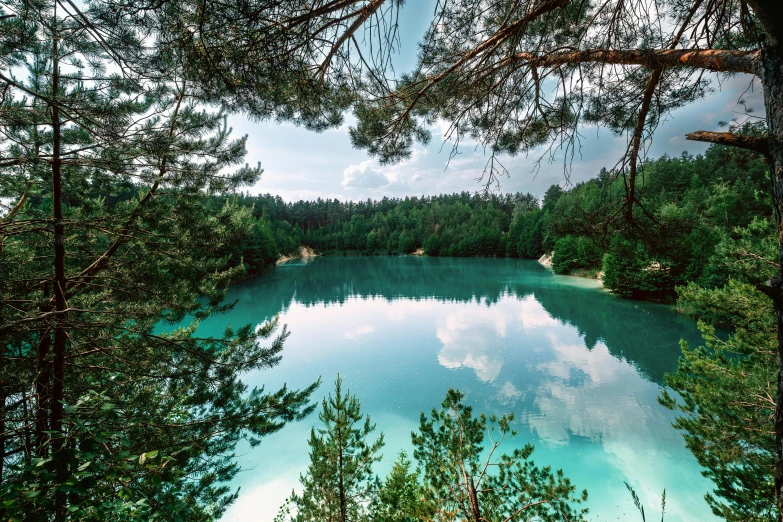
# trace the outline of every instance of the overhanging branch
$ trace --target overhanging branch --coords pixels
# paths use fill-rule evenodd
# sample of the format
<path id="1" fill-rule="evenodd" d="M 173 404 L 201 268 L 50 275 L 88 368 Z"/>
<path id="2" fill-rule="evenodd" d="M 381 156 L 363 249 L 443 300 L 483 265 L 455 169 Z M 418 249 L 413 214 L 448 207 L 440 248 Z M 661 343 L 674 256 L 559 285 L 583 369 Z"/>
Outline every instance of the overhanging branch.
<path id="1" fill-rule="evenodd" d="M 526 62 L 528 65 L 542 68 L 563 65 L 574 65 L 582 63 L 598 63 L 624 65 L 639 65 L 651 68 L 688 67 L 708 70 L 716 72 L 743 73 L 758 75 L 758 62 L 761 51 L 744 51 L 688 49 L 663 50 L 647 49 L 614 50 L 602 49 L 582 50 L 555 52 L 547 54 L 519 53 L 510 58 L 516 61 Z"/>
<path id="2" fill-rule="evenodd" d="M 765 155 L 769 155 L 770 149 L 768 139 L 757 137 L 723 132 L 697 131 L 686 135 L 686 140 L 705 142 L 735 147 L 747 149 L 755 151 Z"/>
<path id="3" fill-rule="evenodd" d="M 320 67 L 321 73 L 321 81 L 323 81 L 329 66 L 335 54 L 345 42 L 348 38 L 352 37 L 357 30 L 363 25 L 365 21 L 377 11 L 386 0 L 373 0 L 360 10 L 360 14 L 356 19 L 337 40 L 333 45 Z"/>

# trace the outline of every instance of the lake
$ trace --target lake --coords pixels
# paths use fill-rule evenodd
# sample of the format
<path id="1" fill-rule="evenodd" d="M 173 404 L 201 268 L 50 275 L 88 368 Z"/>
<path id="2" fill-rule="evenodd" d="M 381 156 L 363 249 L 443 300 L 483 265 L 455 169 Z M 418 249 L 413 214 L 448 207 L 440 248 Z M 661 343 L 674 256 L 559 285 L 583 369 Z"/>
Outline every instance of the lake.
<path id="1" fill-rule="evenodd" d="M 505 448 L 534 443 L 534 460 L 563 469 L 579 489 L 588 488 L 591 520 L 640 520 L 623 482 L 632 484 L 644 503 L 649 520 L 659 519 L 661 491 L 667 489 L 666 522 L 714 519 L 702 496 L 712 487 L 672 424 L 675 414 L 656 403 L 665 373 L 676 370 L 680 338 L 696 344 L 701 339 L 694 322 L 661 305 L 623 300 L 606 293 L 597 281 L 554 275 L 534 261 L 499 259 L 466 259 L 411 257 L 359 257 L 355 258 L 322 258 L 284 263 L 268 275 L 233 286 L 228 299 L 238 301 L 232 313 L 204 321 L 198 333 L 219 335 L 227 325 L 258 324 L 277 315 L 291 332 L 279 367 L 245 376 L 248 384 L 275 389 L 284 384 L 300 388 L 322 378 L 317 401 L 331 391 L 338 372 L 386 439 L 384 458 L 375 471 L 384 475 L 402 448 L 411 452 L 410 432 L 418 427 L 419 413 L 440 405 L 449 387 L 460 388 L 476 412 L 497 413 L 514 412 L 517 435 Z M 253 448 L 241 446 L 237 456 L 244 469 L 232 485 L 241 488 L 239 499 L 223 519 L 228 522 L 270 521 L 308 464 L 307 435 L 318 419 L 315 413 L 305 421 L 291 424 Z"/>

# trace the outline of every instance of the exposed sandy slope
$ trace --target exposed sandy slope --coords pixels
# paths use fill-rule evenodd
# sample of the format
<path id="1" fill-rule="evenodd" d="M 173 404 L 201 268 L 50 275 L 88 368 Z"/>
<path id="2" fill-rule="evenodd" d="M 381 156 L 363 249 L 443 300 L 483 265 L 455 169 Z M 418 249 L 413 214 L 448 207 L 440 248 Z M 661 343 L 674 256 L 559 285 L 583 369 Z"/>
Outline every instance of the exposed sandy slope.
<path id="1" fill-rule="evenodd" d="M 548 252 L 550 253 L 546 253 L 539 258 L 538 262 L 544 266 L 551 269 L 552 267 L 552 262 L 553 252 Z"/>
<path id="2" fill-rule="evenodd" d="M 549 252 L 541 256 L 538 261 L 539 263 L 547 268 L 552 269 L 552 264 L 553 252 Z M 594 278 L 601 282 L 602 282 L 604 271 L 599 271 Z M 587 277 L 576 273 L 570 275 L 577 277 Z M 591 276 L 586 278 L 592 278 Z"/>
<path id="3" fill-rule="evenodd" d="M 278 264 L 294 259 L 298 258 L 302 258 L 306 259 L 308 258 L 317 257 L 318 255 L 312 248 L 304 246 L 300 246 L 298 253 L 298 255 L 289 256 L 285 255 L 281 256 L 275 263 Z"/>

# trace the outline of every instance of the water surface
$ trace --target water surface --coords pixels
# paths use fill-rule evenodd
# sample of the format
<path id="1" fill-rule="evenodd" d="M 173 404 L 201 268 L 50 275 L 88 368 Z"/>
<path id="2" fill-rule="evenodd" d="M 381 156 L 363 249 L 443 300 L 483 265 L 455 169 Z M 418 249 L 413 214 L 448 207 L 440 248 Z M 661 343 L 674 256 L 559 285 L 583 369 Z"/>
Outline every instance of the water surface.
<path id="1" fill-rule="evenodd" d="M 503 259 L 452 259 L 401 257 L 359 258 L 317 258 L 307 263 L 296 261 L 283 264 L 270 274 L 235 286 L 228 297 L 238 303 L 232 313 L 208 320 L 199 332 L 218 335 L 228 325 L 258 324 L 277 315 L 290 331 L 281 364 L 274 369 L 245 376 L 249 384 L 274 389 L 285 384 L 299 388 L 322 378 L 317 400 L 330 391 L 338 371 L 387 440 L 377 473 L 386 473 L 400 449 L 411 450 L 410 432 L 418 426 L 419 413 L 439 405 L 449 387 L 460 388 L 477 411 L 493 413 L 515 412 L 518 435 L 508 446 L 534 443 L 536 462 L 562 468 L 579 488 L 588 488 L 591 520 L 639 520 L 623 481 L 629 482 L 643 499 L 649 519 L 656 519 L 663 488 L 667 490 L 667 522 L 714 519 L 702 497 L 711 487 L 671 423 L 675 415 L 656 403 L 664 374 L 675 370 L 681 337 L 695 344 L 700 339 L 694 323 L 663 306 L 622 300 L 606 293 L 595 281 L 554 275 L 535 262 Z M 229 522 L 270 521 L 308 464 L 307 437 L 317 415 L 266 438 L 258 448 L 241 447 L 239 461 L 245 469 L 233 483 L 242 489 L 238 500 L 223 519 Z"/>

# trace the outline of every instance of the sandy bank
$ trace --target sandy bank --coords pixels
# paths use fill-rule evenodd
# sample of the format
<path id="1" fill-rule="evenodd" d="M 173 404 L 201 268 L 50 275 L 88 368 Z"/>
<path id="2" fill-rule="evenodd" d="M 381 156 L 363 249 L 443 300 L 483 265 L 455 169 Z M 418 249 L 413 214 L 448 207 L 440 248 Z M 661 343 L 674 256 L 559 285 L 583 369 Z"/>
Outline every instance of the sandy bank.
<path id="1" fill-rule="evenodd" d="M 299 258 L 306 259 L 319 256 L 312 248 L 305 246 L 300 246 L 298 253 L 295 255 L 284 255 L 280 256 L 276 262 L 276 264 L 280 264 L 284 262 Z"/>
<path id="2" fill-rule="evenodd" d="M 603 281 L 604 272 L 602 270 L 597 272 L 586 270 L 578 270 L 570 274 L 570 276 L 590 279 L 594 279 L 602 283 Z M 541 256 L 538 261 L 540 264 L 549 269 L 552 269 L 553 252 L 548 252 Z"/>
<path id="3" fill-rule="evenodd" d="M 541 256 L 538 261 L 539 263 L 547 268 L 551 269 L 552 267 L 553 252 L 548 252 Z"/>

